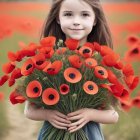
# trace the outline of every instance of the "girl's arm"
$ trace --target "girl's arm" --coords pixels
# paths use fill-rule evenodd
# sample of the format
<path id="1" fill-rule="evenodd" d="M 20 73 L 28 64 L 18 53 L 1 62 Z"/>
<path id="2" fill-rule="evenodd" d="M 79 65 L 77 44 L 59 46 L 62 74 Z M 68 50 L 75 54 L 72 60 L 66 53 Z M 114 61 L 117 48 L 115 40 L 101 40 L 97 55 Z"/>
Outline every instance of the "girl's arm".
<path id="1" fill-rule="evenodd" d="M 69 129 L 67 129 L 71 132 L 77 131 L 78 130 L 84 126 L 84 125 L 90 121 L 92 121 L 105 124 L 109 124 L 116 123 L 118 120 L 119 116 L 118 114 L 113 108 L 109 110 L 99 110 L 95 109 L 83 108 L 85 109 L 81 109 L 77 111 L 70 113 L 68 115 L 69 118 L 67 119 L 71 121 L 76 120 L 76 122 L 69 124 Z"/>
<path id="2" fill-rule="evenodd" d="M 50 122 L 54 127 L 61 129 L 67 129 L 69 123 L 71 123 L 68 119 L 67 121 L 67 116 L 55 110 L 51 110 L 47 109 L 39 108 L 35 105 L 30 103 L 31 102 L 26 101 L 25 106 L 24 113 L 27 118 L 38 121 L 45 121 L 45 120 Z"/>

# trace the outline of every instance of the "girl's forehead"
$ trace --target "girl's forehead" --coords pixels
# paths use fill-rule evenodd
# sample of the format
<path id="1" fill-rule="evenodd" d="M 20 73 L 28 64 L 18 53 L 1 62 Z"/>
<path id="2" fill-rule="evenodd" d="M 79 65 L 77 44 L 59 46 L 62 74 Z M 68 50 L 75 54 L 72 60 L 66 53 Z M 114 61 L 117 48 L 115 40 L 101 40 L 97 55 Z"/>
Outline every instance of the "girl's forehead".
<path id="1" fill-rule="evenodd" d="M 91 12 L 92 11 L 93 13 L 93 10 L 91 6 L 87 3 L 82 0 L 64 0 L 61 6 L 60 10 L 61 12 L 66 11 L 87 11 Z"/>

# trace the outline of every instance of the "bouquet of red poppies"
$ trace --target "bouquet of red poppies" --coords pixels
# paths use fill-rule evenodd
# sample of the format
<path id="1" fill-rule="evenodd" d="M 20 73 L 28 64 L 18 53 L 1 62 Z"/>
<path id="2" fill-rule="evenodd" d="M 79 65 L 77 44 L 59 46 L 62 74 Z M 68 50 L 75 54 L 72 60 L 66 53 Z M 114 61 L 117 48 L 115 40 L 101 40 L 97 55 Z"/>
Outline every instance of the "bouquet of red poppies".
<path id="1" fill-rule="evenodd" d="M 123 64 L 118 54 L 115 53 L 112 49 L 107 46 L 98 44 L 97 42 L 92 43 L 86 42 L 83 46 L 79 46 L 79 41 L 72 39 L 67 39 L 64 43 L 62 39 L 56 42 L 56 38 L 52 36 L 44 38 L 40 40 L 40 44 L 31 43 L 27 46 L 23 48 L 15 53 L 11 52 L 8 53 L 9 62 L 3 65 L 3 70 L 5 74 L 0 81 L 0 85 L 3 85 L 7 80 L 10 87 L 14 84 L 18 78 L 22 79 L 17 84 L 16 88 L 10 95 L 10 101 L 14 104 L 18 103 L 22 103 L 27 100 L 35 104 L 40 107 L 47 109 L 52 109 L 57 110 L 65 114 L 75 111 L 79 109 L 84 108 L 106 109 L 113 105 L 114 105 L 114 101 L 119 101 L 123 104 L 130 101 L 130 96 L 129 89 L 133 90 L 137 85 L 140 79 L 134 75 L 134 70 L 130 64 Z M 49 128 L 47 129 L 43 138 L 44 140 L 47 138 L 52 140 L 52 138 L 55 134 L 59 138 L 63 137 L 67 140 L 69 138 L 75 140 L 76 138 L 82 140 L 88 140 L 82 129 L 72 134 L 64 130 L 60 130 L 55 128 L 50 124 Z M 18 67 L 17 62 L 22 67 Z"/>

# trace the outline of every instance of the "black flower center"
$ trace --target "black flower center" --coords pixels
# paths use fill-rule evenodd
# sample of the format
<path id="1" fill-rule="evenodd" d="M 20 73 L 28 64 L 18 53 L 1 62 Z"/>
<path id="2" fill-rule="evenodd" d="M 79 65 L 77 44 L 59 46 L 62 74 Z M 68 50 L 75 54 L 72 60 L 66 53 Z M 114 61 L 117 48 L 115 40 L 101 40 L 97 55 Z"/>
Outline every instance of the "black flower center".
<path id="1" fill-rule="evenodd" d="M 134 51 L 133 49 L 131 53 L 138 54 L 139 52 L 138 48 L 135 48 Z"/>
<path id="2" fill-rule="evenodd" d="M 84 49 L 83 51 L 84 55 L 85 53 L 89 53 L 91 51 L 88 49 Z"/>
<path id="3" fill-rule="evenodd" d="M 38 87 L 36 87 L 32 90 L 36 93 L 39 91 Z"/>
<path id="4" fill-rule="evenodd" d="M 63 86 L 62 89 L 63 91 L 67 91 L 67 87 L 65 86 Z"/>
<path id="5" fill-rule="evenodd" d="M 95 89 L 94 88 L 93 85 L 88 85 L 88 89 L 91 90 Z"/>
<path id="6" fill-rule="evenodd" d="M 135 103 L 139 103 L 140 101 L 140 100 L 136 99 L 135 102 Z"/>
<path id="7" fill-rule="evenodd" d="M 104 71 L 103 70 L 99 70 L 98 72 L 100 75 L 104 75 Z"/>
<path id="8" fill-rule="evenodd" d="M 53 68 L 48 68 L 47 71 L 55 71 L 55 69 Z"/>
<path id="9" fill-rule="evenodd" d="M 43 63 L 43 61 L 39 60 L 41 61 L 37 61 L 36 64 L 38 65 L 42 65 Z"/>
<path id="10" fill-rule="evenodd" d="M 54 95 L 52 94 L 50 94 L 49 97 L 50 100 L 53 100 L 54 99 Z"/>
<path id="11" fill-rule="evenodd" d="M 73 79 L 75 78 L 75 74 L 74 73 L 70 73 L 69 76 L 72 80 Z"/>
<path id="12" fill-rule="evenodd" d="M 32 64 L 28 64 L 30 65 L 27 65 L 26 70 L 30 69 L 32 66 Z"/>

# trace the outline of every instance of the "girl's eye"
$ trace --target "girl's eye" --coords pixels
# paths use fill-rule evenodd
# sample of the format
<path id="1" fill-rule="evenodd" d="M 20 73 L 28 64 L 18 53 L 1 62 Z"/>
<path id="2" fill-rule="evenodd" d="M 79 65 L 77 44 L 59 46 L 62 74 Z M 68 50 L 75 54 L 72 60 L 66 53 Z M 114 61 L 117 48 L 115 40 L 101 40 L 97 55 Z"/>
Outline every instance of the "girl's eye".
<path id="1" fill-rule="evenodd" d="M 72 14 L 70 13 L 65 13 L 64 16 L 72 16 Z"/>
<path id="2" fill-rule="evenodd" d="M 84 18 L 85 17 L 88 17 L 90 15 L 87 13 L 83 13 Z"/>

